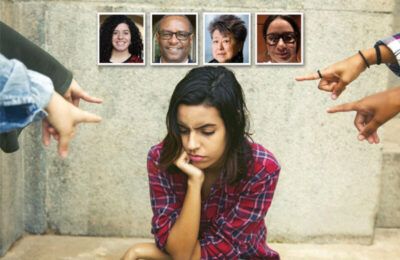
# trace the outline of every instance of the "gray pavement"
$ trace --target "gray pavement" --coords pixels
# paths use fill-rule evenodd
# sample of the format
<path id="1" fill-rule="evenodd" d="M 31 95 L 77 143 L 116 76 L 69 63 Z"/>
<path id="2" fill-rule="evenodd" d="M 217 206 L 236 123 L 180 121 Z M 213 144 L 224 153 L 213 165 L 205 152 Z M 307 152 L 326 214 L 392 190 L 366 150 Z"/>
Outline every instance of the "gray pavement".
<path id="1" fill-rule="evenodd" d="M 119 259 L 127 248 L 131 245 L 138 242 L 152 241 L 151 239 L 133 238 L 97 237 L 84 237 L 68 236 L 46 235 L 41 236 L 27 235 L 15 243 L 6 255 L 1 260 L 23 260 L 27 259 L 42 260 L 51 260 L 55 259 L 66 260 L 76 259 L 83 260 L 89 260 Z M 280 253 L 282 259 L 305 259 L 309 260 L 318 259 L 336 259 L 389 260 L 400 259 L 400 229 L 377 229 L 375 233 L 375 238 L 372 245 L 346 244 L 286 244 L 270 243 L 269 245 Z"/>

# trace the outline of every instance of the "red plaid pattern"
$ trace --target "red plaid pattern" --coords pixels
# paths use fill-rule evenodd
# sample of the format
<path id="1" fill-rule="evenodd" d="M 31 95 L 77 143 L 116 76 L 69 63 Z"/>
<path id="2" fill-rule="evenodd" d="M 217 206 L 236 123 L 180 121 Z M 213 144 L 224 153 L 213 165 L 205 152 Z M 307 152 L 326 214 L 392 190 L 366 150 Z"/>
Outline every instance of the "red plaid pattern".
<path id="1" fill-rule="evenodd" d="M 279 254 L 267 246 L 266 241 L 267 230 L 264 220 L 272 200 L 278 179 L 280 168 L 279 164 L 271 153 L 259 144 L 251 143 L 254 161 L 254 167 L 248 171 L 247 176 L 234 186 L 230 185 L 224 181 L 224 174 L 221 174 L 219 179 L 212 187 L 209 197 L 202 201 L 201 219 L 199 237 L 201 248 L 201 259 L 279 259 Z M 179 216 L 183 203 L 187 187 L 187 176 L 181 172 L 167 173 L 159 169 L 158 164 L 163 144 L 161 143 L 152 147 L 148 155 L 148 170 L 150 185 L 151 204 L 153 212 L 152 229 L 157 246 L 164 251 L 170 230 Z"/>

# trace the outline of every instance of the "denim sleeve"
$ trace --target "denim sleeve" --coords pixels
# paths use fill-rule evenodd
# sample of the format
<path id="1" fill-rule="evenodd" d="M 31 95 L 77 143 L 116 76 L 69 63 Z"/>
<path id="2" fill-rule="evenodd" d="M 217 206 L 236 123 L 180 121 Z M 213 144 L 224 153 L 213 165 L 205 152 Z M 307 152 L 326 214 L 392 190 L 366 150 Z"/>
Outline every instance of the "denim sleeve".
<path id="1" fill-rule="evenodd" d="M 397 62 L 398 63 L 391 64 L 387 64 L 388 67 L 398 76 L 400 76 L 400 33 L 398 33 L 394 35 L 383 39 L 377 42 L 376 45 L 385 45 L 392 51 L 396 58 Z"/>
<path id="2" fill-rule="evenodd" d="M 22 128 L 24 127 L 33 121 L 39 120 L 47 115 L 44 109 L 49 102 L 54 90 L 52 81 L 47 77 L 39 73 L 33 71 L 27 70 L 25 66 L 17 60 L 9 60 L 0 54 L 0 133 L 9 132 L 15 129 Z"/>

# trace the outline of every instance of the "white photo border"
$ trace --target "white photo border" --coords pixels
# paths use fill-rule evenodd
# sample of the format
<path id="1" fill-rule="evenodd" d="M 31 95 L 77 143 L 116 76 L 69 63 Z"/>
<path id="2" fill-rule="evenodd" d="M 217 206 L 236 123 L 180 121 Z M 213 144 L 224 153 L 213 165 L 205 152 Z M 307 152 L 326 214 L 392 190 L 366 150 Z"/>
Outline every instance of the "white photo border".
<path id="1" fill-rule="evenodd" d="M 303 66 L 304 64 L 304 48 L 305 50 L 304 41 L 304 13 L 302 12 L 256 12 L 255 15 L 255 48 L 254 57 L 256 66 L 284 66 L 282 65 L 288 66 L 286 65 L 293 66 Z M 272 63 L 258 62 L 257 58 L 258 52 L 258 32 L 257 28 L 258 16 L 261 15 L 300 15 L 301 19 L 300 18 L 301 24 L 301 60 L 300 62 L 292 63 Z"/>
<path id="2" fill-rule="evenodd" d="M 97 15 L 97 65 L 100 66 L 145 66 L 146 64 L 146 13 L 144 12 L 98 12 Z M 100 60 L 100 16 L 103 15 L 109 15 L 107 16 L 116 15 L 123 15 L 142 16 L 143 20 L 143 33 L 142 37 L 143 45 L 143 56 L 142 58 L 143 62 L 141 63 L 101 63 Z"/>
<path id="3" fill-rule="evenodd" d="M 199 33 L 198 12 L 151 12 L 150 15 L 150 31 L 149 36 L 150 46 L 149 53 L 150 51 L 149 57 L 150 55 L 150 65 L 155 67 L 160 66 L 195 66 L 199 65 L 199 47 L 198 43 L 199 39 L 198 37 Z M 192 63 L 157 63 L 153 62 L 153 54 L 154 56 L 153 49 L 153 16 L 155 15 L 195 15 L 196 19 L 196 40 L 194 44 L 196 51 L 195 50 L 196 56 L 196 61 Z"/>
<path id="4" fill-rule="evenodd" d="M 204 12 L 203 15 L 203 19 L 202 23 L 203 27 L 203 63 L 204 65 L 217 66 L 251 66 L 252 54 L 252 47 L 251 49 L 252 43 L 252 17 L 251 12 Z M 206 32 L 208 25 L 205 24 L 207 15 L 227 15 L 248 16 L 248 33 L 246 39 L 247 37 L 248 45 L 248 62 L 238 63 L 214 63 L 206 62 L 205 56 L 206 54 L 205 47 L 206 49 L 206 43 L 205 45 L 206 37 Z"/>

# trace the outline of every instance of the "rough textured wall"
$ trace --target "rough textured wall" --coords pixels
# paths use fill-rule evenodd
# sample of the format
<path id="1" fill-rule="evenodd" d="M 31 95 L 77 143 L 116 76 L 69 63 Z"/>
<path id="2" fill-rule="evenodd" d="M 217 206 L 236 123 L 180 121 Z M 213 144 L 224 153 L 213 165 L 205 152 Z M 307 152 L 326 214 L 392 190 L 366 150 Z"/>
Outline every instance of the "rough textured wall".
<path id="1" fill-rule="evenodd" d="M 399 114 L 384 126 L 384 142 L 381 184 L 381 189 L 378 213 L 376 224 L 377 227 L 393 228 L 400 228 L 400 140 L 399 136 L 400 130 L 400 114 Z M 389 87 L 393 87 L 400 86 L 399 78 L 392 73 L 390 73 L 389 80 Z M 400 27 L 400 16 L 394 15 L 393 18 L 393 30 L 398 32 Z M 400 12 L 400 2 L 396 1 L 394 12 L 392 13 L 397 14 Z"/>
<path id="2" fill-rule="evenodd" d="M 23 167 L 23 160 L 21 152 L 10 154 L 0 154 L 0 257 L 4 254 L 15 240 L 17 240 L 24 232 L 24 222 L 23 218 L 24 208 L 24 204 Z"/>
<path id="3" fill-rule="evenodd" d="M 381 147 L 358 142 L 353 124 L 353 113 L 328 115 L 324 109 L 335 104 L 358 99 L 386 87 L 388 71 L 383 66 L 375 67 L 348 88 L 338 102 L 331 101 L 328 94 L 318 91 L 316 82 L 296 83 L 294 77 L 317 69 L 355 53 L 359 49 L 372 46 L 377 39 L 392 32 L 394 0 L 342 2 L 332 1 L 252 1 L 212 1 L 206 5 L 200 1 L 123 1 L 113 4 L 103 1 L 6 1 L 8 10 L 2 9 L 11 25 L 47 50 L 74 72 L 75 78 L 89 93 L 105 98 L 105 103 L 100 106 L 82 104 L 83 108 L 96 112 L 104 118 L 102 124 L 80 126 L 78 134 L 70 147 L 71 151 L 67 160 L 57 158 L 55 144 L 44 152 L 39 148 L 38 137 L 34 137 L 38 129 L 31 129 L 25 146 L 26 176 L 31 182 L 25 183 L 26 191 L 25 222 L 27 231 L 38 233 L 51 229 L 61 234 L 128 236 L 150 236 L 150 211 L 146 167 L 146 155 L 150 146 L 160 141 L 165 133 L 164 120 L 169 98 L 175 85 L 189 69 L 182 67 L 100 67 L 96 66 L 97 52 L 97 12 L 146 12 L 149 27 L 149 12 L 178 11 L 200 12 L 199 22 L 204 11 L 254 12 L 269 11 L 304 11 L 305 66 L 257 67 L 231 67 L 244 89 L 251 114 L 254 139 L 272 151 L 281 163 L 282 170 L 274 201 L 267 217 L 270 239 L 277 241 L 292 241 L 315 240 L 320 241 L 347 240 L 368 242 L 372 236 L 378 200 L 381 163 Z M 145 41 L 149 50 L 149 33 Z M 147 51 L 146 56 L 148 64 L 151 55 Z"/>

